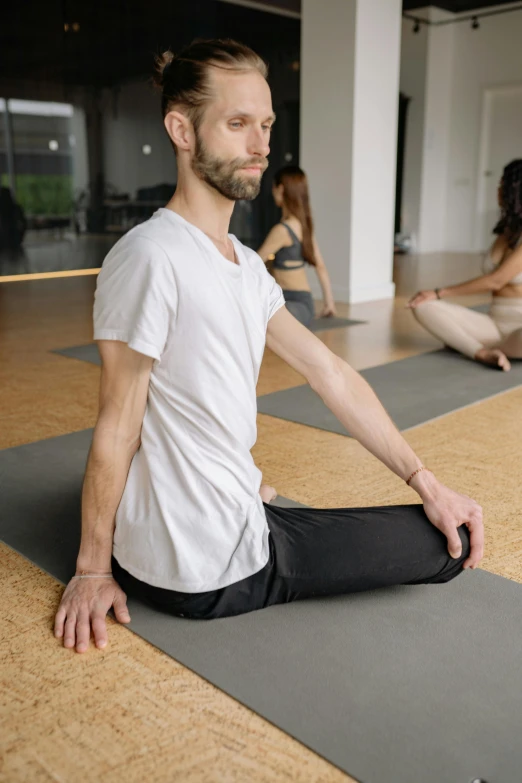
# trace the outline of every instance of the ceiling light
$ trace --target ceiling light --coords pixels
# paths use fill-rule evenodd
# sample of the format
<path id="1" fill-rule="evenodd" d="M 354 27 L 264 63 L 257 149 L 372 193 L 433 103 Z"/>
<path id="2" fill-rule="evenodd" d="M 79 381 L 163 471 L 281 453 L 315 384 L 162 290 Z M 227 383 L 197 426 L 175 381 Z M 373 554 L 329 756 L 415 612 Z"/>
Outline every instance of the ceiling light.
<path id="1" fill-rule="evenodd" d="M 471 28 L 475 30 L 480 28 L 480 24 L 478 18 L 473 16 L 471 24 Z"/>
<path id="2" fill-rule="evenodd" d="M 145 144 L 142 148 L 142 151 L 144 155 L 150 155 L 152 150 L 150 145 L 149 144 Z"/>
<path id="3" fill-rule="evenodd" d="M 56 140 L 50 140 L 48 145 L 50 150 L 53 151 L 57 151 L 59 147 L 58 141 Z"/>
<path id="4" fill-rule="evenodd" d="M 420 31 L 420 22 L 417 20 L 415 20 L 415 22 L 413 26 L 413 33 L 419 33 Z"/>

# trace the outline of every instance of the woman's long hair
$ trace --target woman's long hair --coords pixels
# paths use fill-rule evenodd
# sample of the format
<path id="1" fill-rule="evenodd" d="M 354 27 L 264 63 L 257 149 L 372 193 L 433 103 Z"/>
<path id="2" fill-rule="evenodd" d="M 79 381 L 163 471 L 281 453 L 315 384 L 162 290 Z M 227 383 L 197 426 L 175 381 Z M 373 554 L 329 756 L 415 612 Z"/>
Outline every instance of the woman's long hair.
<path id="1" fill-rule="evenodd" d="M 522 159 L 516 159 L 509 163 L 504 169 L 500 186 L 501 204 L 501 216 L 492 233 L 504 236 L 510 248 L 515 248 L 522 235 Z"/>
<path id="2" fill-rule="evenodd" d="M 302 228 L 302 248 L 303 260 L 314 266 L 316 265 L 313 242 L 313 223 L 310 204 L 307 176 L 300 167 L 291 165 L 282 168 L 275 173 L 274 182 L 276 186 L 283 185 L 283 200 L 287 210 L 300 221 Z"/>

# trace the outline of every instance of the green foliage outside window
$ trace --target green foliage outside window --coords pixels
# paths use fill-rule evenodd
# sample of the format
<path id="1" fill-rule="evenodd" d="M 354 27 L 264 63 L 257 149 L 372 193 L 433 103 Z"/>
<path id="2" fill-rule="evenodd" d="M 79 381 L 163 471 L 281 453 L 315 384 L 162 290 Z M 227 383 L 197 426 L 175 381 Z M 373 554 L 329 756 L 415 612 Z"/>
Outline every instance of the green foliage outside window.
<path id="1" fill-rule="evenodd" d="M 16 200 L 22 207 L 27 215 L 44 215 L 49 216 L 68 215 L 72 212 L 73 202 L 73 188 L 72 175 L 38 175 L 22 174 L 16 176 Z M 1 179 L 2 186 L 9 186 L 8 174 L 2 174 Z"/>

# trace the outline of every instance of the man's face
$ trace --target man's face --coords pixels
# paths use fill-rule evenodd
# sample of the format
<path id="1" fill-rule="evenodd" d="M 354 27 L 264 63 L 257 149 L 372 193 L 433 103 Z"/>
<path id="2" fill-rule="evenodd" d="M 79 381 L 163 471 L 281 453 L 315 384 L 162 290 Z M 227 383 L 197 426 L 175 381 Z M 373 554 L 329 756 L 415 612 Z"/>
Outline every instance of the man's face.
<path id="1" fill-rule="evenodd" d="M 191 166 L 197 175 L 229 200 L 253 199 L 259 194 L 262 175 L 267 168 L 271 127 L 274 120 L 270 90 L 265 80 L 257 71 L 239 72 L 210 68 L 210 77 L 213 97 L 205 109 L 202 121 L 196 134 L 196 144 Z"/>

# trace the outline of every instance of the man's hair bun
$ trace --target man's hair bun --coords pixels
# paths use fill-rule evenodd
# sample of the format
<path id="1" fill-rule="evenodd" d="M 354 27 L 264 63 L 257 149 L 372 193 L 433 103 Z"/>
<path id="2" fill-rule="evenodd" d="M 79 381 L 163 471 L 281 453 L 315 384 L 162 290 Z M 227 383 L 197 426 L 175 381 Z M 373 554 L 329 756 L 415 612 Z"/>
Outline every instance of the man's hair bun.
<path id="1" fill-rule="evenodd" d="M 163 88 L 164 78 L 163 76 L 165 68 L 174 60 L 175 55 L 169 49 L 161 54 L 156 56 L 155 61 L 155 72 L 153 76 L 153 81 L 156 86 L 161 89 Z"/>

